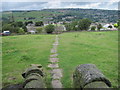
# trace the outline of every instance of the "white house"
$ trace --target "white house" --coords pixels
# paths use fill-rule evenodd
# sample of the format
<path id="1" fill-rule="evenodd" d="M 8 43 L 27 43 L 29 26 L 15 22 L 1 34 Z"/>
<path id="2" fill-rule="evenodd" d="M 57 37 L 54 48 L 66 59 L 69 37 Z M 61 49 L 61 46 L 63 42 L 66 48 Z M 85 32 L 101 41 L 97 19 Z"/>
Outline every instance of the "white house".
<path id="1" fill-rule="evenodd" d="M 117 28 L 115 28 L 113 24 L 106 24 L 103 26 L 104 27 L 99 30 L 117 30 Z"/>
<path id="2" fill-rule="evenodd" d="M 33 34 L 37 33 L 33 30 L 29 30 L 31 31 L 27 31 L 30 32 L 32 34 Z"/>
<path id="3" fill-rule="evenodd" d="M 32 33 L 30 34 L 35 34 L 36 33 L 36 29 L 34 24 L 28 24 L 26 27 L 28 32 Z"/>

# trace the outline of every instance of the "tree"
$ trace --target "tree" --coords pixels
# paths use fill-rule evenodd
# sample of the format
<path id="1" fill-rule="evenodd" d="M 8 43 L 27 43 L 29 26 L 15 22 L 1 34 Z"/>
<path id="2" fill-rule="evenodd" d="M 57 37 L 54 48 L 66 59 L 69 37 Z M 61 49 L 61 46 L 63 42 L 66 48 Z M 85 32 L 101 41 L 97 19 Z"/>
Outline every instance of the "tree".
<path id="1" fill-rule="evenodd" d="M 23 28 L 26 33 L 27 31 L 27 29 L 25 25 L 21 28 Z"/>
<path id="2" fill-rule="evenodd" d="M 71 31 L 72 29 L 71 28 L 71 24 L 70 23 L 66 23 L 65 26 L 67 31 Z"/>
<path id="3" fill-rule="evenodd" d="M 35 23 L 35 26 L 43 26 L 43 24 L 44 26 L 43 21 L 39 21 Z"/>
<path id="4" fill-rule="evenodd" d="M 91 23 L 92 22 L 88 19 L 81 19 L 78 24 L 78 28 L 81 30 L 88 30 Z"/>
<path id="5" fill-rule="evenodd" d="M 12 22 L 11 25 L 13 27 L 17 27 L 18 26 L 16 22 Z"/>
<path id="6" fill-rule="evenodd" d="M 73 21 L 71 24 L 71 28 L 73 31 L 77 31 L 78 29 L 78 22 L 77 21 Z"/>
<path id="7" fill-rule="evenodd" d="M 102 27 L 102 25 L 100 24 L 99 25 L 98 23 L 97 28 L 99 31 Z"/>
<path id="8" fill-rule="evenodd" d="M 14 27 L 13 29 L 13 33 L 18 33 L 20 28 L 18 27 Z"/>
<path id="9" fill-rule="evenodd" d="M 67 31 L 77 31 L 78 29 L 78 21 L 74 21 L 71 23 L 64 23 L 65 26 Z"/>
<path id="10" fill-rule="evenodd" d="M 2 31 L 10 30 L 8 31 L 12 32 L 13 28 L 12 28 L 11 24 L 4 24 L 2 27 Z"/>
<path id="11" fill-rule="evenodd" d="M 52 33 L 55 29 L 54 25 L 50 24 L 46 26 L 45 29 L 47 33 Z"/>
<path id="12" fill-rule="evenodd" d="M 118 30 L 120 30 L 120 26 L 119 25 Z"/>
<path id="13" fill-rule="evenodd" d="M 114 27 L 118 28 L 118 24 L 116 23 L 115 22 Z"/>
<path id="14" fill-rule="evenodd" d="M 41 27 L 35 29 L 38 31 L 36 32 L 41 33 L 43 29 L 42 27 Z"/>
<path id="15" fill-rule="evenodd" d="M 117 23 L 118 25 L 119 27 L 120 25 L 120 18 Z"/>
<path id="16" fill-rule="evenodd" d="M 29 22 L 24 22 L 25 26 L 27 26 L 29 24 L 33 24 L 33 21 L 27 21 Z"/>
<path id="17" fill-rule="evenodd" d="M 18 32 L 20 34 L 24 34 L 25 33 L 24 29 L 20 28 Z"/>
<path id="18" fill-rule="evenodd" d="M 33 21 L 28 21 L 28 25 L 29 23 L 32 24 L 33 24 Z"/>
<path id="19" fill-rule="evenodd" d="M 20 21 L 16 23 L 18 27 L 22 27 L 24 25 L 23 22 Z"/>
<path id="20" fill-rule="evenodd" d="M 95 31 L 96 27 L 97 26 L 92 26 L 91 29 L 91 31 Z"/>

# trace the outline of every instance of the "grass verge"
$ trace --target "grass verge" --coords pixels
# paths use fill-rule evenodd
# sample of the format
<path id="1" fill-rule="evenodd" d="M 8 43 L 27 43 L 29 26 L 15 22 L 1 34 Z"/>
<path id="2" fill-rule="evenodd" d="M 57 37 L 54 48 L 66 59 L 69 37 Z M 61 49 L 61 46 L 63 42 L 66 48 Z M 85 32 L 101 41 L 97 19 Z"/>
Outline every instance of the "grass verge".
<path id="1" fill-rule="evenodd" d="M 22 35 L 18 36 L 11 36 L 3 37 L 2 40 L 3 41 L 2 44 L 3 48 L 2 46 L 3 51 L 2 58 L 2 75 L 3 87 L 12 84 L 14 84 L 23 82 L 23 77 L 22 79 L 21 73 L 31 64 L 41 64 L 43 67 L 45 72 L 48 74 L 47 71 L 47 66 L 49 58 L 50 52 L 51 47 L 52 49 L 52 44 L 54 41 L 55 35 Z M 49 80 L 45 83 L 49 83 L 51 81 Z M 46 76 L 49 77 L 49 76 L 50 75 Z"/>
<path id="2" fill-rule="evenodd" d="M 118 85 L 118 31 L 110 31 L 106 32 L 74 32 L 61 34 L 59 37 L 60 37 L 60 44 L 58 48 L 58 52 L 60 60 L 59 61 L 60 68 L 64 69 L 63 70 L 63 75 L 62 82 L 65 88 L 72 88 L 72 75 L 77 65 L 78 66 L 80 64 L 95 64 L 100 70 L 112 83 L 112 87 L 117 87 Z"/>

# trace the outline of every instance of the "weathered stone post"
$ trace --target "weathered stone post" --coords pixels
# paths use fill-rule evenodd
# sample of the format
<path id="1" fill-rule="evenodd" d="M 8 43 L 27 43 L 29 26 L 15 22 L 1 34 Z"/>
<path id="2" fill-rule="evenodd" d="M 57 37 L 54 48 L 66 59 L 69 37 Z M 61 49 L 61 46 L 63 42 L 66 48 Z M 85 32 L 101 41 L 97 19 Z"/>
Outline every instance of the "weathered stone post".
<path id="1" fill-rule="evenodd" d="M 44 76 L 42 68 L 42 66 L 40 65 L 33 64 L 28 68 L 26 70 L 22 75 L 25 79 L 24 83 L 23 84 L 23 88 L 46 88 L 45 85 L 44 81 L 43 80 L 43 76 Z"/>
<path id="2" fill-rule="evenodd" d="M 94 64 L 84 64 L 77 66 L 77 67 L 73 75 L 73 82 L 74 88 L 82 88 L 80 89 L 84 90 L 84 88 L 107 88 L 111 87 L 111 82 L 100 72 Z"/>

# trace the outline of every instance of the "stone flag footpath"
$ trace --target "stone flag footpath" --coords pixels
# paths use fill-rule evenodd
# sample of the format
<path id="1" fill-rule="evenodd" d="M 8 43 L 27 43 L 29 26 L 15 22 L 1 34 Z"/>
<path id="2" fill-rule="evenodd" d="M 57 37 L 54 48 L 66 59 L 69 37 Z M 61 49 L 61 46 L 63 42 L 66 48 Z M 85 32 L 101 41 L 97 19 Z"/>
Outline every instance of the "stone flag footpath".
<path id="1" fill-rule="evenodd" d="M 57 52 L 57 46 L 59 45 L 59 41 L 57 40 L 59 40 L 58 35 L 56 35 L 55 42 L 53 44 L 53 48 L 51 50 L 50 60 L 50 64 L 47 66 L 52 69 L 51 70 L 50 72 L 52 76 L 52 82 L 51 83 L 53 88 L 63 88 L 61 81 L 60 82 L 62 75 L 63 77 L 62 73 L 62 69 L 60 69 L 58 64 L 59 60 Z"/>

